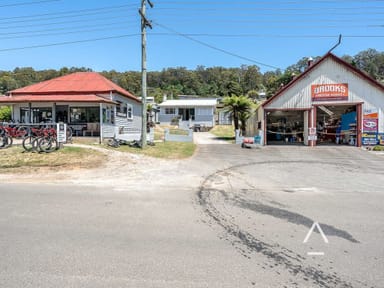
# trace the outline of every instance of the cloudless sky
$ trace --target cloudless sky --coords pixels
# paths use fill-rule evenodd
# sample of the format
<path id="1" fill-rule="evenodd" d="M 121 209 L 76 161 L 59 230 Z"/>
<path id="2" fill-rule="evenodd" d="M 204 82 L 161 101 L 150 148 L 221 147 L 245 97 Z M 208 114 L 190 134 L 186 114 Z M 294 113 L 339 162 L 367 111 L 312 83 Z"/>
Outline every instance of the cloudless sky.
<path id="1" fill-rule="evenodd" d="M 341 44 L 333 52 L 340 57 L 347 54 L 352 56 L 363 50 L 374 48 L 382 53 L 384 45 L 384 0 L 269 0 L 238 1 L 230 0 L 180 0 L 176 1 L 152 0 L 154 7 L 147 6 L 147 18 L 152 21 L 153 29 L 147 29 L 147 67 L 149 71 L 158 71 L 170 67 L 185 67 L 193 70 L 199 65 L 207 67 L 217 66 L 230 67 L 239 67 L 243 65 L 258 65 L 263 72 L 278 68 L 284 69 L 304 57 L 322 56 L 337 43 L 339 34 L 343 35 Z M 59 69 L 63 67 L 85 67 L 97 71 L 109 70 L 124 71 L 141 71 L 141 44 L 139 8 L 142 0 L 0 0 L 0 70 L 12 70 L 18 67 L 31 67 L 36 70 L 49 69 Z"/>

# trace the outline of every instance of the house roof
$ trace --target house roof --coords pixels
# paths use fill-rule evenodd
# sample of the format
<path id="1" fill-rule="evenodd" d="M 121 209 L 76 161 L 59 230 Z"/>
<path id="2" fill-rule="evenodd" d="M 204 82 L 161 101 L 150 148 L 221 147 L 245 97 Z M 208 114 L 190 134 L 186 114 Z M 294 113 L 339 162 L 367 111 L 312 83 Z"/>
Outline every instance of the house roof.
<path id="1" fill-rule="evenodd" d="M 327 59 L 331 59 L 343 66 L 348 70 L 353 73 L 357 75 L 361 78 L 372 84 L 374 86 L 383 91 L 384 91 L 384 85 L 374 79 L 364 72 L 358 69 L 352 65 L 340 58 L 329 52 L 326 54 L 316 62 L 312 65 L 305 71 L 286 85 L 281 89 L 274 95 L 262 104 L 263 108 L 276 99 L 291 87 L 298 83 L 301 79 L 305 78 L 307 74 L 314 70 L 322 63 Z"/>
<path id="2" fill-rule="evenodd" d="M 185 99 L 169 100 L 165 101 L 158 105 L 161 107 L 199 107 L 216 106 L 217 102 L 217 99 L 206 99 L 202 98 L 204 99 Z"/>
<path id="3" fill-rule="evenodd" d="M 24 95 L 16 95 L 0 96 L 0 104 L 11 104 L 15 103 L 36 102 L 86 102 L 109 103 L 116 103 L 106 98 L 99 95 L 93 94 L 78 94 L 62 95 L 58 94 L 52 95 L 36 95 L 26 94 Z"/>
<path id="4" fill-rule="evenodd" d="M 35 97 L 40 97 L 43 95 L 67 95 L 71 94 L 76 95 L 85 95 L 89 94 L 93 95 L 97 94 L 118 93 L 140 103 L 140 100 L 132 94 L 114 83 L 98 73 L 94 72 L 77 72 L 71 74 L 59 77 L 10 91 L 6 94 L 14 96 L 19 95 L 30 95 L 34 101 L 40 101 Z"/>

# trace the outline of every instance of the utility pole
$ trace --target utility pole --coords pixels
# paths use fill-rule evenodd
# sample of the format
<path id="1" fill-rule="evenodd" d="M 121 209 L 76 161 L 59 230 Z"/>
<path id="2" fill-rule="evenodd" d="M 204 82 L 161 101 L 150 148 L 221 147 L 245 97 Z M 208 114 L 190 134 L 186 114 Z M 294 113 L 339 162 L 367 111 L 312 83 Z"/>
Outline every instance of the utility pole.
<path id="1" fill-rule="evenodd" d="M 147 100 L 147 84 L 146 51 L 146 27 L 152 28 L 151 22 L 146 19 L 146 7 L 147 1 L 152 9 L 153 5 L 150 0 L 142 0 L 141 4 L 141 8 L 139 11 L 141 18 L 141 42 L 142 47 L 141 51 L 142 55 L 142 109 L 142 120 L 141 143 L 141 148 L 145 147 L 147 143 Z"/>

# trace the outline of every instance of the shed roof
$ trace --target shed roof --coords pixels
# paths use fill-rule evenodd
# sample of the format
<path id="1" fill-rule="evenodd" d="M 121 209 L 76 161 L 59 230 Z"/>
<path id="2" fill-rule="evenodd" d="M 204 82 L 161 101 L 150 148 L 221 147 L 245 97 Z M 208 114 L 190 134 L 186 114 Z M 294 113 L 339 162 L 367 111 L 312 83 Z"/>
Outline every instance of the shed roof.
<path id="1" fill-rule="evenodd" d="M 89 94 L 92 95 L 105 93 L 118 93 L 140 103 L 140 100 L 132 94 L 98 73 L 94 72 L 77 72 L 71 74 L 59 77 L 10 91 L 6 94 L 14 96 L 19 95 L 29 95 L 34 99 L 43 95 L 63 95 L 67 94 L 78 95 L 85 95 Z"/>
<path id="2" fill-rule="evenodd" d="M 217 102 L 217 99 L 208 99 L 205 98 L 201 99 L 185 99 L 169 100 L 165 101 L 158 105 L 161 107 L 209 107 L 216 106 Z"/>

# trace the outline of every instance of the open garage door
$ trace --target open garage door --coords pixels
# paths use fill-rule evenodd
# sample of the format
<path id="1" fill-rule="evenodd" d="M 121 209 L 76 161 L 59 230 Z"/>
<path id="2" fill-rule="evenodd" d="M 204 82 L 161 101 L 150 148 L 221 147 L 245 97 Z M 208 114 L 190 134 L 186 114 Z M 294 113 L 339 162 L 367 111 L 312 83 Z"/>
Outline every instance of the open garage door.
<path id="1" fill-rule="evenodd" d="M 267 123 L 266 128 L 267 145 L 304 145 L 304 111 L 298 110 L 290 110 L 288 111 L 268 111 L 266 114 L 266 119 Z"/>
<path id="2" fill-rule="evenodd" d="M 358 105 L 350 105 L 321 105 L 317 106 L 316 113 L 317 145 L 343 145 L 358 146 L 359 142 L 359 124 L 362 120 L 359 120 L 361 116 L 358 110 Z"/>

